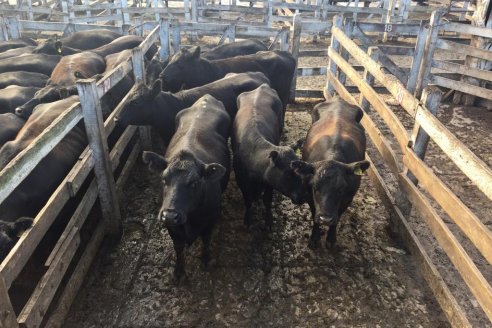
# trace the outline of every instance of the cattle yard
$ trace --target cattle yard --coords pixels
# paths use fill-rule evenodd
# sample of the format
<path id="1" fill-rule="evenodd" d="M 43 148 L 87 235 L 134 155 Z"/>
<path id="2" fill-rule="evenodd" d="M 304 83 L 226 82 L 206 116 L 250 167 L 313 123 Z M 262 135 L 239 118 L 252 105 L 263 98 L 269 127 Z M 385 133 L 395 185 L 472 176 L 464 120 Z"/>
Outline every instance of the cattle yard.
<path id="1" fill-rule="evenodd" d="M 492 55 L 485 45 L 492 39 L 491 29 L 468 24 L 472 11 L 468 2 L 446 4 L 447 11 L 435 11 L 442 3 L 422 7 L 408 1 L 382 1 L 380 6 L 362 7 L 363 3 L 263 1 L 211 4 L 196 1 L 88 3 L 45 2 L 38 6 L 29 1 L 1 7 L 0 38 L 6 39 L 103 28 L 123 34 L 145 35 L 145 39 L 129 58 L 99 79 L 78 80 L 77 87 L 80 101 L 61 114 L 35 141 L 0 172 L 0 203 L 5 200 L 63 138 L 80 122 L 84 122 L 88 145 L 71 170 L 35 218 L 33 226 L 23 234 L 0 266 L 0 327 L 81 327 L 256 326 L 411 327 L 490 327 L 492 319 L 491 216 L 492 156 L 490 138 L 492 123 L 491 111 L 473 104 L 490 106 L 492 77 L 489 67 Z M 310 110 L 327 95 L 337 94 L 347 102 L 359 106 L 366 112 L 361 122 L 368 138 L 366 158 L 372 164 L 354 200 L 340 222 L 337 249 L 308 249 L 311 220 L 308 205 L 297 206 L 278 192 L 273 196 L 274 231 L 267 232 L 262 218 L 263 206 L 256 206 L 250 230 L 243 225 L 244 203 L 232 172 L 227 190 L 222 195 L 222 215 L 211 240 L 212 261 L 207 271 L 199 267 L 199 241 L 186 250 L 187 280 L 177 285 L 172 274 L 175 258 L 172 242 L 163 223 L 156 219 L 162 197 L 160 179 L 139 160 L 143 150 L 165 151 L 159 137 L 147 127 L 130 126 L 116 133 L 115 119 L 137 84 L 146 78 L 144 55 L 154 43 L 159 45 L 161 60 L 195 44 L 205 48 L 249 38 L 260 38 L 269 49 L 289 50 L 297 62 L 281 145 L 289 145 L 304 137 L 311 124 Z M 129 74 L 134 77 L 134 86 L 105 120 L 101 114 L 101 98 Z M 66 222 L 55 243 L 47 244 L 45 238 L 54 222 Z M 29 266 L 39 256 L 45 256 L 43 269 Z M 33 20 L 49 13 L 52 22 Z"/>

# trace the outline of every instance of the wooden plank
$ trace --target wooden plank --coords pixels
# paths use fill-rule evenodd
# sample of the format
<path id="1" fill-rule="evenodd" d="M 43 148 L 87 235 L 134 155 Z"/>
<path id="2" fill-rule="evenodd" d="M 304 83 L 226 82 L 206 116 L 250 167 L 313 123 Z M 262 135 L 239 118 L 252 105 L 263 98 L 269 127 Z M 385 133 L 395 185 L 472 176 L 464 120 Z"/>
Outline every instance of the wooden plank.
<path id="1" fill-rule="evenodd" d="M 296 89 L 296 98 L 324 98 L 323 92 L 320 90 L 312 90 L 300 89 Z"/>
<path id="2" fill-rule="evenodd" d="M 473 77 L 489 81 L 492 81 L 492 71 L 487 71 L 476 68 L 470 67 L 441 60 L 433 59 L 432 62 L 432 67 L 448 71 L 454 73 L 456 73 Z"/>
<path id="3" fill-rule="evenodd" d="M 429 29 L 425 25 L 422 20 L 420 28 L 416 42 L 414 55 L 412 61 L 412 65 L 408 77 L 406 86 L 408 91 L 412 94 L 414 94 L 416 90 L 417 85 L 417 81 L 419 74 L 420 66 L 425 54 L 425 48 L 426 42 L 428 35 Z"/>
<path id="4" fill-rule="evenodd" d="M 47 127 L 43 133 L 39 136 L 27 147 L 14 158 L 0 173 L 0 203 L 4 201 L 10 194 L 31 172 L 42 159 L 61 141 L 82 118 L 81 110 L 79 104 L 75 104 L 59 116 Z"/>
<path id="5" fill-rule="evenodd" d="M 364 72 L 362 77 L 366 82 L 369 86 L 373 87 L 374 85 L 375 80 L 373 75 L 368 72 L 368 70 L 364 68 Z M 378 62 L 380 52 L 376 50 L 379 48 L 375 47 L 369 47 L 367 52 L 370 58 L 374 60 L 376 62 Z M 361 109 L 365 111 L 365 112 L 369 112 L 370 108 L 370 105 L 366 98 L 365 98 L 363 94 L 360 94 L 360 98 L 359 102 Z"/>
<path id="6" fill-rule="evenodd" d="M 472 328 L 464 312 L 456 300 L 422 245 L 398 207 L 393 202 L 391 195 L 385 183 L 368 154 L 366 154 L 366 158 L 371 164 L 367 172 L 379 196 L 389 213 L 392 227 L 402 240 L 414 258 L 420 271 L 437 300 L 447 318 L 453 327 L 468 328 Z"/>
<path id="7" fill-rule="evenodd" d="M 138 47 L 142 50 L 142 53 L 146 53 L 153 44 L 157 41 L 159 37 L 159 33 L 160 25 L 157 25 L 151 32 L 141 43 Z"/>
<path id="8" fill-rule="evenodd" d="M 296 74 L 294 74 L 293 79 L 291 83 L 290 94 L 290 102 L 295 102 L 296 90 L 297 83 L 298 69 L 297 71 L 298 66 L 300 47 L 300 42 L 302 30 L 302 22 L 301 18 L 299 14 L 295 14 L 293 21 L 293 32 L 291 44 L 291 51 L 292 55 L 295 60 L 296 64 Z"/>
<path id="9" fill-rule="evenodd" d="M 419 180 L 420 184 L 438 203 L 472 242 L 483 255 L 488 262 L 492 264 L 492 234 L 489 228 L 483 224 L 477 216 L 452 192 L 442 180 L 438 178 L 432 170 L 412 151 L 409 149 L 404 153 L 403 162 L 408 168 Z"/>
<path id="10" fill-rule="evenodd" d="M 381 65 L 375 62 L 361 49 L 353 41 L 346 37 L 344 33 L 338 28 L 334 26 L 331 33 L 337 38 L 345 49 L 374 76 L 376 80 L 386 87 L 399 103 L 411 116 L 415 116 L 415 109 L 419 104 L 418 100 L 413 97 L 413 95 L 408 92 L 403 84 L 394 76 L 383 72 Z M 356 81 L 352 80 L 355 84 Z"/>
<path id="11" fill-rule="evenodd" d="M 402 149 L 406 148 L 410 139 L 409 138 L 408 133 L 398 118 L 370 85 L 366 81 L 361 79 L 357 72 L 352 68 L 350 64 L 344 61 L 339 54 L 333 51 L 331 46 L 328 51 L 330 59 L 333 59 L 337 66 L 346 73 L 348 78 L 352 81 L 353 84 L 357 86 L 364 96 L 383 119 L 394 135 Z"/>
<path id="12" fill-rule="evenodd" d="M 339 53 L 340 51 L 340 43 L 334 34 L 333 33 L 331 39 L 330 43 L 330 47 L 334 53 Z M 332 58 L 329 58 L 328 70 L 332 73 L 333 76 L 337 76 L 337 66 L 335 62 Z M 337 15 L 333 17 L 333 27 L 332 29 L 341 27 L 343 22 L 342 20 L 343 18 L 341 15 Z M 327 86 L 326 84 L 325 92 L 326 96 L 333 96 L 334 89 L 332 85 L 331 86 L 330 81 L 327 81 Z"/>
<path id="13" fill-rule="evenodd" d="M 425 109 L 419 108 L 416 115 L 415 120 L 429 135 L 433 140 L 443 151 L 476 185 L 489 199 L 492 199 L 492 170 L 470 150 L 455 136 L 435 117 Z"/>
<path id="14" fill-rule="evenodd" d="M 297 70 L 297 75 L 300 76 L 317 76 L 326 75 L 327 71 L 327 67 L 298 67 Z"/>
<path id="15" fill-rule="evenodd" d="M 125 184 L 131 173 L 133 169 L 135 163 L 141 154 L 142 150 L 142 148 L 140 140 L 139 139 L 133 148 L 123 168 L 119 177 L 116 185 L 117 191 L 120 196 L 123 192 Z"/>
<path id="16" fill-rule="evenodd" d="M 376 32 L 381 33 L 387 32 L 391 34 L 410 35 L 417 36 L 419 32 L 420 28 L 420 24 L 416 23 L 404 24 L 392 24 L 378 23 L 360 22 L 355 23 L 360 29 L 366 33 Z"/>
<path id="17" fill-rule="evenodd" d="M 266 12 L 266 8 L 250 7 L 243 6 L 223 5 L 212 5 L 209 4 L 205 5 L 200 5 L 196 8 L 199 10 L 214 11 L 226 11 L 230 13 L 252 14 L 259 15 L 264 15 Z"/>
<path id="18" fill-rule="evenodd" d="M 130 97 L 130 96 L 137 88 L 136 84 L 130 90 L 123 98 L 111 113 L 108 117 L 104 123 L 105 131 L 106 135 L 109 135 L 114 129 L 116 124 L 114 119 L 118 116 L 124 106 Z"/>
<path id="19" fill-rule="evenodd" d="M 431 83 L 447 88 L 455 90 L 466 93 L 472 95 L 487 99 L 492 100 L 492 90 L 485 88 L 466 83 L 467 82 L 458 81 L 435 75 L 433 75 L 431 79 Z"/>
<path id="20" fill-rule="evenodd" d="M 446 253 L 481 306 L 488 318 L 492 321 L 492 288 L 473 262 L 456 238 L 425 197 L 404 174 L 400 174 L 399 179 L 400 186 L 406 193 L 409 199 L 425 221 L 439 244 Z"/>
<path id="21" fill-rule="evenodd" d="M 386 55 L 410 56 L 414 56 L 414 47 L 405 46 L 385 45 L 377 45 L 378 48 Z"/>
<path id="22" fill-rule="evenodd" d="M 97 87 L 94 79 L 78 80 L 77 85 L 78 93 L 80 98 L 88 140 L 94 157 L 94 172 L 98 183 L 99 197 L 103 216 L 108 222 L 108 227 L 111 234 L 118 235 L 121 231 L 121 216 L 115 188 L 114 181 L 110 164 L 108 149 L 100 105 L 99 99 L 97 99 Z"/>
<path id="23" fill-rule="evenodd" d="M 327 55 L 327 50 L 300 50 L 299 55 L 299 57 L 326 57 Z"/>
<path id="24" fill-rule="evenodd" d="M 447 32 L 454 32 L 466 34 L 469 34 L 486 38 L 492 38 L 492 32 L 490 28 L 484 27 L 473 26 L 473 25 L 458 23 L 451 22 L 444 24 L 439 28 Z"/>
<path id="25" fill-rule="evenodd" d="M 96 84 L 97 88 L 97 96 L 100 100 L 103 96 L 110 91 L 113 86 L 114 86 L 126 76 L 128 75 L 132 68 L 131 63 L 131 57 L 126 60 L 113 69 L 106 73 L 102 78 L 98 80 Z"/>
<path id="26" fill-rule="evenodd" d="M 71 276 L 64 288 L 57 303 L 58 305 L 50 316 L 46 325 L 46 327 L 62 327 L 65 318 L 69 310 L 73 300 L 77 294 L 89 270 L 91 264 L 102 242 L 106 228 L 104 219 L 99 222 L 99 223 L 86 247 Z"/>
<path id="27" fill-rule="evenodd" d="M 60 250 L 50 267 L 38 283 L 34 291 L 31 295 L 27 303 L 22 310 L 19 316 L 18 320 L 21 325 L 28 327 L 39 327 L 47 311 L 61 281 L 80 243 L 80 237 L 77 229 L 74 229 Z"/>
<path id="28" fill-rule="evenodd" d="M 3 277 L 0 276 L 0 327 L 5 328 L 19 328 L 15 312 L 12 306 L 8 292 L 8 288 L 5 284 Z"/>
<path id="29" fill-rule="evenodd" d="M 436 47 L 440 49 L 447 50 L 452 51 L 450 52 L 466 55 L 475 57 L 487 60 L 492 61 L 492 51 L 487 50 L 478 48 L 471 46 L 465 45 L 450 41 L 446 41 L 441 39 L 437 39 L 436 43 Z"/>

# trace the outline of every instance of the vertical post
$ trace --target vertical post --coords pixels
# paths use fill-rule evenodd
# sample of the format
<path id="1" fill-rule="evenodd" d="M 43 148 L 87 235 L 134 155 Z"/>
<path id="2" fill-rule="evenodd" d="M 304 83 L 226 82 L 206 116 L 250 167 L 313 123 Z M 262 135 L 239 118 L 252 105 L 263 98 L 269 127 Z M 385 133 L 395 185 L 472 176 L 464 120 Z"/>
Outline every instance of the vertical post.
<path id="1" fill-rule="evenodd" d="M 90 0 L 84 0 L 83 3 L 84 5 L 89 6 L 90 4 Z M 91 16 L 91 12 L 92 11 L 88 10 L 86 12 L 86 17 L 90 17 Z"/>
<path id="2" fill-rule="evenodd" d="M 198 21 L 197 8 L 197 0 L 191 0 L 191 19 L 193 22 L 197 22 Z"/>
<path id="3" fill-rule="evenodd" d="M 288 27 L 283 27 L 281 32 L 280 39 L 280 45 L 279 49 L 283 51 L 288 51 L 289 49 L 289 41 L 288 43 L 289 37 L 289 32 L 290 28 Z"/>
<path id="4" fill-rule="evenodd" d="M 27 3 L 28 1 L 28 16 L 29 20 L 33 20 L 32 2 L 32 0 L 28 0 Z"/>
<path id="5" fill-rule="evenodd" d="M 349 19 L 345 19 L 344 22 L 344 33 L 347 37 L 351 39 L 353 31 L 354 25 L 353 21 Z M 342 71 L 340 71 L 339 76 L 339 80 L 341 84 L 345 85 L 346 79 L 346 74 Z M 342 58 L 347 62 L 349 58 L 349 54 L 345 49 L 341 49 L 341 54 Z"/>
<path id="6" fill-rule="evenodd" d="M 424 47 L 424 52 L 423 57 L 420 63 L 418 76 L 414 94 L 418 99 L 421 95 L 422 91 L 428 83 L 430 79 L 432 60 L 435 48 L 435 44 L 437 40 L 441 18 L 445 13 L 442 11 L 436 10 L 431 15 L 429 31 L 427 32 L 427 36 Z"/>
<path id="7" fill-rule="evenodd" d="M 172 23 L 172 29 L 173 47 L 174 53 L 177 53 L 180 49 L 181 37 L 180 32 L 180 28 L 179 21 L 175 19 Z"/>
<path id="8" fill-rule="evenodd" d="M 390 31 L 392 29 L 388 27 L 391 26 L 392 20 L 392 18 L 394 11 L 396 3 L 396 0 L 388 0 L 387 6 L 388 5 L 386 13 L 386 17 L 384 21 L 385 25 L 385 31 L 383 35 L 383 42 L 387 42 L 388 40 L 388 31 Z M 385 4 L 386 6 L 386 1 Z"/>
<path id="9" fill-rule="evenodd" d="M 75 11 L 74 13 L 73 7 L 74 3 L 73 0 L 67 0 L 68 9 L 69 17 L 69 22 L 72 23 L 74 18 L 75 18 Z"/>
<path id="10" fill-rule="evenodd" d="M 160 60 L 163 60 L 169 57 L 170 55 L 169 33 L 169 23 L 167 20 L 161 19 L 160 22 L 160 27 L 159 34 L 161 47 L 160 50 Z"/>
<path id="11" fill-rule="evenodd" d="M 96 83 L 95 79 L 86 79 L 77 81 L 77 87 L 84 118 L 84 123 L 90 148 L 94 159 L 94 171 L 96 178 L 98 188 L 100 204 L 103 216 L 107 222 L 108 232 L 117 237 L 121 232 L 121 217 L 114 179 L 110 162 L 108 148 L 105 138 L 104 125 L 100 101 L 98 98 Z"/>
<path id="12" fill-rule="evenodd" d="M 327 20 L 328 16 L 328 12 L 329 0 L 322 0 L 322 12 L 321 10 L 322 16 L 322 20 L 325 21 Z"/>
<path id="13" fill-rule="evenodd" d="M 342 28 L 343 16 L 344 15 L 338 14 L 333 17 L 333 28 Z M 334 37 L 333 32 L 332 34 L 330 46 L 335 52 L 339 53 L 340 49 L 340 44 L 338 40 Z M 335 62 L 330 58 L 329 60 L 328 69 L 333 75 L 335 78 L 337 75 L 337 66 Z M 325 94 L 329 96 L 333 96 L 335 91 L 333 86 L 330 82 L 330 79 L 327 79 L 327 84 L 325 88 Z"/>
<path id="14" fill-rule="evenodd" d="M 236 34 L 236 24 L 233 24 L 229 25 L 227 36 L 229 40 L 230 43 L 235 42 Z"/>
<path id="15" fill-rule="evenodd" d="M 427 133 L 421 128 L 417 122 L 415 122 L 411 139 L 413 143 L 413 149 L 415 153 L 419 158 L 423 160 L 425 156 L 429 140 L 430 139 Z M 429 86 L 424 89 L 423 94 L 421 99 L 425 106 L 434 116 L 436 116 L 443 95 L 440 89 L 436 86 Z M 418 182 L 416 178 L 407 168 L 406 171 L 407 175 L 412 182 L 417 186 Z"/>
<path id="16" fill-rule="evenodd" d="M 467 14 L 466 10 L 467 10 L 469 5 L 469 1 L 467 0 L 464 1 L 463 9 L 462 7 L 463 12 L 461 13 L 459 17 L 459 21 L 465 21 L 466 19 L 466 12 Z"/>
<path id="17" fill-rule="evenodd" d="M 369 112 L 370 108 L 370 104 L 369 103 L 362 93 L 361 92 L 359 102 L 360 106 L 365 112 Z M 377 47 L 369 47 L 368 50 L 368 54 L 371 58 L 372 59 L 377 62 L 379 57 L 379 48 Z M 373 75 L 369 73 L 367 69 L 365 69 L 363 75 L 363 79 L 371 86 L 373 86 L 374 82 L 374 77 Z"/>
<path id="18" fill-rule="evenodd" d="M 355 0 L 354 3 L 356 9 L 355 10 L 357 10 L 358 7 L 359 9 L 359 0 Z M 353 14 L 353 19 L 356 23 L 357 21 L 357 12 L 355 11 Z"/>
<path id="19" fill-rule="evenodd" d="M 9 38 L 7 30 L 7 26 L 3 17 L 0 17 L 0 41 L 7 41 Z"/>
<path id="20" fill-rule="evenodd" d="M 409 14 L 409 9 L 411 5 L 411 1 L 409 0 L 400 0 L 398 11 L 398 15 L 400 18 L 401 22 L 405 22 L 408 18 Z"/>
<path id="21" fill-rule="evenodd" d="M 145 76 L 144 57 L 142 49 L 140 47 L 136 47 L 132 49 L 132 67 L 136 84 L 145 82 Z M 139 126 L 139 133 L 142 143 L 142 148 L 145 150 L 150 150 L 152 147 L 151 139 L 151 135 L 149 127 L 145 126 Z"/>
<path id="22" fill-rule="evenodd" d="M 183 4 L 185 12 L 185 21 L 189 22 L 191 20 L 190 9 L 190 0 L 183 0 Z"/>
<path id="23" fill-rule="evenodd" d="M 13 309 L 7 289 L 4 281 L 3 276 L 0 276 L 0 327 L 18 328 L 19 327 L 15 313 Z"/>
<path id="24" fill-rule="evenodd" d="M 153 3 L 153 7 L 155 19 L 157 21 L 159 21 L 160 16 L 158 12 L 157 13 L 158 4 L 158 0 L 154 0 Z"/>
<path id="25" fill-rule="evenodd" d="M 125 11 L 128 9 L 128 0 L 121 0 L 122 22 L 122 26 L 129 23 L 130 21 L 129 13 Z"/>
<path id="26" fill-rule="evenodd" d="M 10 33 L 10 37 L 13 39 L 19 39 L 21 36 L 19 22 L 16 17 L 7 17 L 7 23 L 8 29 Z"/>
<path id="27" fill-rule="evenodd" d="M 295 14 L 293 21 L 293 29 L 291 45 L 291 52 L 296 62 L 296 64 L 291 84 L 289 101 L 292 103 L 295 103 L 296 92 L 297 80 L 297 70 L 299 57 L 300 45 L 300 41 L 302 30 L 302 22 L 301 18 L 299 14 Z"/>
<path id="28" fill-rule="evenodd" d="M 412 65 L 410 71 L 406 87 L 409 92 L 413 94 L 416 89 L 417 79 L 419 71 L 420 64 L 422 60 L 424 53 L 424 49 L 429 29 L 425 25 L 423 21 L 421 21 L 420 28 L 417 37 L 415 49 L 414 54 L 412 61 Z"/>
<path id="29" fill-rule="evenodd" d="M 69 21 L 68 5 L 67 1 L 61 1 L 62 12 L 64 13 L 63 18 L 63 22 L 67 24 Z"/>
<path id="30" fill-rule="evenodd" d="M 267 18 L 266 16 L 267 21 L 267 25 L 268 27 L 272 27 L 273 21 L 273 13 L 272 0 L 268 0 L 263 3 L 266 4 L 267 8 L 266 10 L 267 12 Z"/>

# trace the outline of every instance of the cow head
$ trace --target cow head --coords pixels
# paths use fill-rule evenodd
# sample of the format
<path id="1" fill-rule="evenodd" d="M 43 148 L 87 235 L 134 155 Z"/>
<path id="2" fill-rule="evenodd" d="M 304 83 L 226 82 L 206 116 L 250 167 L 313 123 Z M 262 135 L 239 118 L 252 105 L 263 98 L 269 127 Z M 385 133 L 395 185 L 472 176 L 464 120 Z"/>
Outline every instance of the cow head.
<path id="1" fill-rule="evenodd" d="M 33 51 L 33 53 L 45 54 L 52 55 L 62 55 L 63 50 L 63 46 L 61 41 L 56 37 L 55 38 L 51 38 L 47 39 L 44 43 L 38 45 Z"/>
<path id="2" fill-rule="evenodd" d="M 139 83 L 131 93 L 128 99 L 121 110 L 120 114 L 115 119 L 116 123 L 121 126 L 134 125 L 150 125 L 149 120 L 151 120 L 152 108 L 152 104 L 154 100 L 159 94 L 161 91 L 161 81 L 157 80 L 150 88 L 143 83 Z"/>
<path id="3" fill-rule="evenodd" d="M 182 151 L 168 163 L 162 156 L 152 152 L 143 152 L 143 161 L 148 164 L 151 169 L 160 172 L 163 184 L 163 196 L 162 205 L 158 215 L 158 219 L 163 221 L 167 226 L 176 226 L 186 224 L 188 215 L 196 209 L 206 195 L 207 190 L 206 185 L 212 183 L 219 183 L 226 172 L 225 167 L 217 163 L 206 164 L 196 158 L 192 153 Z"/>
<path id="4" fill-rule="evenodd" d="M 163 90 L 174 92 L 181 90 L 186 81 L 196 76 L 197 73 L 196 68 L 200 58 L 200 47 L 197 47 L 191 51 L 184 49 L 181 50 L 173 56 L 169 63 L 164 69 L 159 76 L 163 83 Z"/>
<path id="5" fill-rule="evenodd" d="M 360 161 L 347 164 L 333 160 L 326 160 L 313 163 L 308 163 L 300 161 L 293 162 L 291 166 L 311 187 L 315 208 L 315 214 L 314 218 L 315 222 L 330 225 L 336 225 L 338 221 L 341 207 L 343 202 L 347 200 L 348 197 L 352 197 L 360 181 L 360 175 L 367 170 L 370 165 L 368 161 Z"/>
<path id="6" fill-rule="evenodd" d="M 159 58 L 159 54 L 157 53 L 148 64 L 146 70 L 146 74 L 147 84 L 151 85 L 160 78 L 160 75 L 164 68 L 168 65 L 169 61 L 169 58 L 166 59 L 162 61 Z"/>
<path id="7" fill-rule="evenodd" d="M 32 99 L 23 105 L 16 108 L 15 110 L 15 114 L 27 120 L 32 113 L 35 107 L 40 104 L 44 103 L 48 103 L 64 99 L 72 95 L 78 94 L 76 86 L 64 87 L 53 85 L 49 85 L 37 91 Z"/>
<path id="8" fill-rule="evenodd" d="M 33 220 L 32 218 L 22 217 L 13 222 L 0 221 L 0 261 L 4 259 L 12 248 L 20 235 L 24 231 L 30 228 L 32 224 Z"/>
<path id="9" fill-rule="evenodd" d="M 275 189 L 291 199 L 294 203 L 299 204 L 305 201 L 306 197 L 305 190 L 301 176 L 298 175 L 291 166 L 293 162 L 298 162 L 299 160 L 294 151 L 291 147 L 276 147 L 276 149 L 271 151 L 268 156 L 269 158 L 269 165 L 264 173 L 264 179 L 270 183 Z"/>

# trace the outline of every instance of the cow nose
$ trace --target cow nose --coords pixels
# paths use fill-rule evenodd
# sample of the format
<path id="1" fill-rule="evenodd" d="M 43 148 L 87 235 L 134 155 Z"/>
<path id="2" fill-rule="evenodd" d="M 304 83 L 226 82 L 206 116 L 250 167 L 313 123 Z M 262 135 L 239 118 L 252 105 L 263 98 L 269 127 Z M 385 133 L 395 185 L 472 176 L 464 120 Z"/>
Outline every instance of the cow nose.
<path id="1" fill-rule="evenodd" d="M 335 219 L 333 217 L 324 215 L 320 215 L 319 218 L 319 222 L 322 224 L 330 226 L 335 223 Z"/>
<path id="2" fill-rule="evenodd" d="M 160 218 L 165 224 L 172 225 L 177 225 L 179 220 L 179 215 L 176 211 L 172 210 L 165 210 L 161 212 Z"/>

